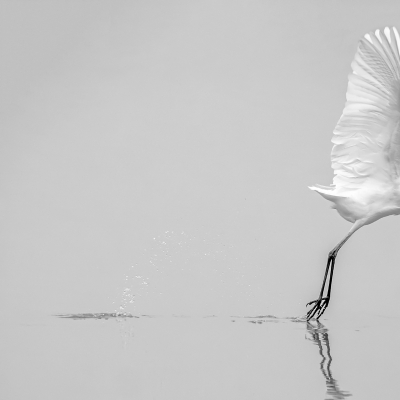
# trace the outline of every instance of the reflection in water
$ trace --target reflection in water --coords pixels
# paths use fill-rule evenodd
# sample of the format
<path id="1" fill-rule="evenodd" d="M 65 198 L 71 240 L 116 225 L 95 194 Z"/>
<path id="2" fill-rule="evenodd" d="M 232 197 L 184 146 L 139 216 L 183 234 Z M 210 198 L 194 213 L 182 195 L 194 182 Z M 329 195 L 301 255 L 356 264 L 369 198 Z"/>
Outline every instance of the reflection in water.
<path id="1" fill-rule="evenodd" d="M 331 370 L 332 359 L 329 339 L 328 330 L 323 324 L 316 320 L 316 326 L 307 321 L 307 331 L 308 335 L 307 339 L 312 341 L 319 348 L 319 352 L 321 356 L 320 369 L 326 381 L 327 392 L 327 396 L 326 400 L 341 400 L 353 395 L 347 391 L 340 390 L 339 387 L 338 382 L 333 378 Z M 247 317 L 244 318 L 250 318 L 249 322 L 256 324 L 269 323 L 280 323 L 285 321 L 300 322 L 304 321 L 297 318 L 279 318 L 272 315 L 265 315 L 267 316 Z"/>
<path id="2" fill-rule="evenodd" d="M 318 346 L 320 355 L 322 359 L 320 365 L 320 369 L 326 381 L 328 399 L 337 400 L 344 399 L 347 397 L 353 396 L 349 392 L 340 390 L 338 383 L 333 377 L 331 371 L 331 367 L 332 359 L 328 333 L 328 329 L 325 328 L 323 324 L 317 321 L 317 326 L 312 325 L 311 323 L 307 322 L 307 329 L 308 335 L 307 339 L 312 341 L 316 345 Z"/>
<path id="3" fill-rule="evenodd" d="M 331 370 L 332 358 L 330 345 L 329 341 L 328 330 L 322 323 L 316 320 L 316 326 L 307 321 L 307 334 L 306 338 L 318 346 L 321 358 L 320 369 L 326 381 L 327 392 L 327 396 L 326 400 L 341 400 L 351 396 L 351 393 L 339 389 L 338 382 L 333 378 Z M 126 324 L 128 319 L 137 318 L 155 318 L 160 317 L 155 315 L 133 315 L 129 313 L 81 313 L 79 314 L 62 314 L 56 315 L 56 317 L 77 320 L 88 320 L 86 319 L 105 320 L 113 319 L 122 324 L 120 332 L 124 342 L 124 348 L 127 347 L 134 334 L 132 324 Z M 253 324 L 304 322 L 294 318 L 281 318 L 271 315 L 265 315 L 263 316 L 247 316 L 243 317 L 239 316 L 231 316 L 231 321 L 236 322 L 244 319 Z M 171 318 L 190 318 L 190 316 L 180 315 L 175 315 Z M 203 318 L 218 318 L 214 315 L 200 317 Z"/>

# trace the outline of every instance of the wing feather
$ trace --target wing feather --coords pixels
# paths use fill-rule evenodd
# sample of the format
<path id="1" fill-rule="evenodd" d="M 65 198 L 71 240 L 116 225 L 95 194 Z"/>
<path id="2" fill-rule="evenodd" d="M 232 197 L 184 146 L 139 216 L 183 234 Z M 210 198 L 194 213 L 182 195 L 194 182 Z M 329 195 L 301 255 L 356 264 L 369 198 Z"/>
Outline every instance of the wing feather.
<path id="1" fill-rule="evenodd" d="M 377 31 L 366 35 L 360 42 L 352 64 L 353 71 L 350 75 L 346 97 L 346 104 L 341 117 L 336 126 L 332 140 L 334 144 L 331 155 L 332 166 L 335 175 L 331 189 L 337 195 L 343 195 L 350 190 L 360 189 L 368 179 L 385 184 L 393 184 L 400 176 L 400 69 L 399 36 L 395 28 L 385 28 L 384 32 Z"/>

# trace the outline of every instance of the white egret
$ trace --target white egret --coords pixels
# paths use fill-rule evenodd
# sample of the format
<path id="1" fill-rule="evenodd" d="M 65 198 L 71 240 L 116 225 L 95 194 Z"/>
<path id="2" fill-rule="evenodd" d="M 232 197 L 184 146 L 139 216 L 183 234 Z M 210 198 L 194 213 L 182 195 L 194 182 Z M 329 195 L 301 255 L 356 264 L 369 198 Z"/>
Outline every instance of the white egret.
<path id="1" fill-rule="evenodd" d="M 383 217 L 400 214 L 400 57 L 399 53 L 400 39 L 396 28 L 386 27 L 383 32 L 377 30 L 366 35 L 359 43 L 357 51 L 351 66 L 353 71 L 349 76 L 345 107 L 342 115 L 335 129 L 332 141 L 334 145 L 331 154 L 332 167 L 334 171 L 333 185 L 327 186 L 316 185 L 309 188 L 333 203 L 332 207 L 345 219 L 353 224 L 347 235 L 329 253 L 323 282 L 319 298 L 306 305 L 313 305 L 306 315 L 307 320 L 314 318 L 319 319 L 328 306 L 330 300 L 332 280 L 337 253 L 349 238 L 361 227 L 372 223 Z M 325 286 L 329 275 L 329 281 L 325 295 Z"/>

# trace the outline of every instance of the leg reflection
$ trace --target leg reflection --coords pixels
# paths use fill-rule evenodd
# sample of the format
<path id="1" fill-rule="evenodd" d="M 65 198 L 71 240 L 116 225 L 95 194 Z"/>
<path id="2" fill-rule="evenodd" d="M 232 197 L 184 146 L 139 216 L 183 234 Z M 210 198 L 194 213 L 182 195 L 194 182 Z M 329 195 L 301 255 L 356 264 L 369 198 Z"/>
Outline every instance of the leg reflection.
<path id="1" fill-rule="evenodd" d="M 331 368 L 332 359 L 330 345 L 329 340 L 328 331 L 323 324 L 316 320 L 316 325 L 314 325 L 309 322 L 307 324 L 307 329 L 308 337 L 306 336 L 307 339 L 311 341 L 318 346 L 320 355 L 321 355 L 320 369 L 324 377 L 326 382 L 328 399 L 337 400 L 352 396 L 349 392 L 341 390 L 339 388 L 338 382 L 334 379 L 332 375 Z"/>

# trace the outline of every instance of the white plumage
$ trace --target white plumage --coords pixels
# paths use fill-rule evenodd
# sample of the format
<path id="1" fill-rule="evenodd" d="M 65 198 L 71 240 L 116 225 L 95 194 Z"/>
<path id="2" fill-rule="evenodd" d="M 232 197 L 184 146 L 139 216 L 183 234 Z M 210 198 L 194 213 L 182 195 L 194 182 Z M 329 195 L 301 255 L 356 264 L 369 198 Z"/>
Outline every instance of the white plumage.
<path id="1" fill-rule="evenodd" d="M 307 314 L 307 319 L 318 318 L 322 315 L 329 303 L 334 264 L 337 253 L 343 245 L 356 230 L 385 216 L 400 214 L 400 41 L 398 31 L 393 27 L 367 34 L 359 43 L 357 51 L 351 66 L 353 71 L 349 76 L 345 107 L 334 131 L 331 158 L 334 175 L 333 184 L 329 186 L 316 185 L 309 187 L 331 202 L 341 216 L 354 224 L 348 234 L 329 254 L 324 280 L 319 299 L 308 304 L 316 303 Z M 327 296 L 323 297 L 326 280 L 330 271 L 330 276 Z"/>

